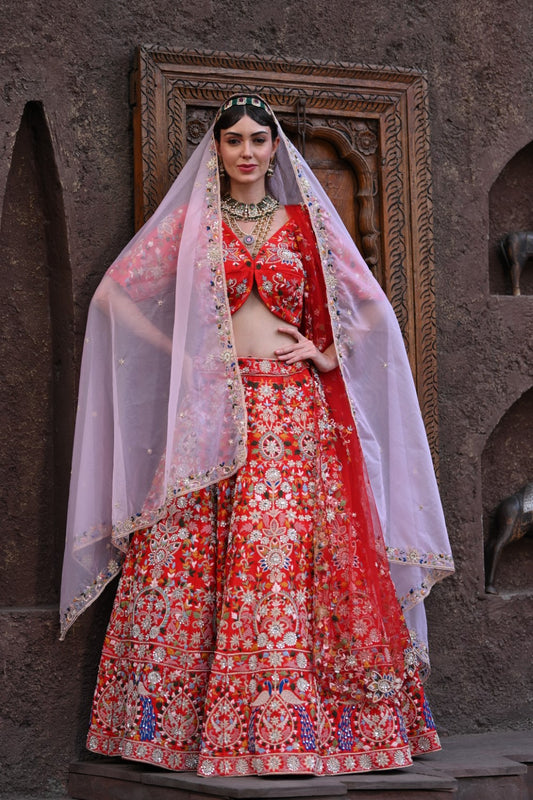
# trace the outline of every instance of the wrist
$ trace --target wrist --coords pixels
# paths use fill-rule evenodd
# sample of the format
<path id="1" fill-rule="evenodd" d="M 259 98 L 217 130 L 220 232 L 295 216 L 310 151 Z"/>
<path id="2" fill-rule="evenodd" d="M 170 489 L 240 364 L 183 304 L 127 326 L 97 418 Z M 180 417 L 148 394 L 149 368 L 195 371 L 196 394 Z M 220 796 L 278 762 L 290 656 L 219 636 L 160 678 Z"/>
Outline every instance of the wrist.
<path id="1" fill-rule="evenodd" d="M 327 351 L 323 353 L 317 350 L 317 356 L 314 360 L 314 363 L 318 371 L 324 373 L 331 371 L 336 368 L 338 364 L 338 360 L 335 354 L 328 353 Z"/>

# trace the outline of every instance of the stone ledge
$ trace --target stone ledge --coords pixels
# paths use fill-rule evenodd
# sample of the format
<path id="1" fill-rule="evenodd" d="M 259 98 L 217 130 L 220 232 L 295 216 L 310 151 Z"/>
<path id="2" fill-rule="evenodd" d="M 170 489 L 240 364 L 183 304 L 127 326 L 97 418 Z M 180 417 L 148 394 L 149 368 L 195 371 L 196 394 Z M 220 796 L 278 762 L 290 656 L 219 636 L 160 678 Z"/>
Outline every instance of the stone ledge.
<path id="1" fill-rule="evenodd" d="M 274 779 L 251 776 L 246 776 L 235 778 L 202 778 L 193 773 L 169 774 L 164 776 L 157 774 L 148 773 L 142 783 L 175 788 L 187 789 L 191 792 L 201 792 L 205 794 L 231 798 L 284 798 L 311 797 L 316 798 L 346 796 L 347 792 L 346 788 L 340 780 L 332 778 L 294 776 L 294 778 L 283 776 Z"/>
<path id="2" fill-rule="evenodd" d="M 425 771 L 427 767 L 433 772 L 437 770 L 455 778 L 472 778 L 520 775 L 527 773 L 527 763 L 533 764 L 533 731 L 514 731 L 495 734 L 467 735 L 449 737 L 442 739 L 443 751 L 417 757 L 416 762 L 417 771 Z"/>
<path id="3" fill-rule="evenodd" d="M 130 793 L 128 797 L 134 800 L 140 793 L 134 789 L 140 789 L 146 797 L 150 790 L 163 789 L 171 790 L 175 798 L 205 796 L 241 799 L 252 798 L 296 798 L 301 797 L 328 798 L 346 796 L 347 788 L 341 779 L 324 777 L 294 777 L 264 778 L 253 776 L 222 778 L 204 778 L 192 772 L 172 772 L 139 765 L 112 764 L 108 765 L 98 761 L 74 763 L 70 768 L 69 793 L 78 800 L 91 800 L 95 796 L 86 792 L 84 785 L 101 783 L 109 793 L 109 800 L 118 796 L 119 785 L 128 783 Z"/>
<path id="4" fill-rule="evenodd" d="M 373 790 L 371 791 L 398 790 L 437 791 L 435 790 L 453 791 L 457 790 L 457 781 L 452 777 L 447 776 L 442 772 L 436 771 L 432 773 L 419 771 L 416 764 L 403 770 L 398 770 L 339 776 L 339 780 L 343 782 L 349 791 Z"/>
<path id="5" fill-rule="evenodd" d="M 283 800 L 291 798 L 313 798 L 317 800 L 333 800 L 344 797 L 350 800 L 446 800 L 454 797 L 459 800 L 528 800 L 533 774 L 533 731 L 448 737 L 443 740 L 443 750 L 415 758 L 414 766 L 404 769 L 327 777 L 292 776 L 209 778 L 199 777 L 196 773 L 174 772 L 120 759 L 103 759 L 74 763 L 70 769 L 69 793 L 72 800 L 212 800 L 217 797 L 239 800 Z"/>
<path id="6" fill-rule="evenodd" d="M 457 792 L 457 781 L 441 772 L 418 772 L 415 767 L 387 772 L 325 777 L 293 776 L 265 777 L 249 776 L 225 778 L 203 778 L 191 772 L 172 772 L 144 767 L 138 764 L 107 763 L 98 761 L 72 763 L 70 770 L 69 790 L 71 797 L 80 800 L 113 800 L 147 798 L 162 800 L 172 797 L 176 800 L 191 800 L 210 797 L 222 797 L 237 800 L 280 798 L 315 798 L 321 800 L 350 796 L 355 792 L 358 798 L 379 791 L 379 797 L 393 797 L 397 800 L 414 797 L 424 800 L 428 797 L 439 800 L 441 793 Z"/>

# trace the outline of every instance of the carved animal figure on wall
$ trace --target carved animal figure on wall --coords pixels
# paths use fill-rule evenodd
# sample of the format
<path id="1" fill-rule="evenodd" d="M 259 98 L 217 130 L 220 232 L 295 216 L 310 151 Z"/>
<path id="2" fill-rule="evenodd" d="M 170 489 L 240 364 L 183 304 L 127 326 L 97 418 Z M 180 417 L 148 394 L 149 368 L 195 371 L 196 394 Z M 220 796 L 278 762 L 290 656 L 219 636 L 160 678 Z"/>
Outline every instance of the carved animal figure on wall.
<path id="1" fill-rule="evenodd" d="M 486 593 L 497 594 L 494 584 L 495 573 L 503 548 L 512 541 L 516 541 L 533 532 L 533 483 L 528 483 L 512 495 L 502 500 L 495 511 L 490 533 L 485 548 L 485 567 Z"/>
<path id="2" fill-rule="evenodd" d="M 524 266 L 528 260 L 533 258 L 533 231 L 520 231 L 507 233 L 500 241 L 500 247 L 503 259 L 505 264 L 510 271 L 513 291 L 514 296 L 520 295 L 520 277 Z"/>

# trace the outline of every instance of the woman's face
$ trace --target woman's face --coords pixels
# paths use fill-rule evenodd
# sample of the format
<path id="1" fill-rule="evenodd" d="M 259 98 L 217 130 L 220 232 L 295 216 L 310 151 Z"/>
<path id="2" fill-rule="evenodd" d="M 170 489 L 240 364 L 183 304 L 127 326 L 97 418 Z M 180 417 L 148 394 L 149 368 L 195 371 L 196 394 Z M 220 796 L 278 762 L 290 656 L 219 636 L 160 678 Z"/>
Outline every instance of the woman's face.
<path id="1" fill-rule="evenodd" d="M 222 161 L 231 185 L 253 186 L 257 183 L 264 184 L 266 172 L 279 143 L 279 137 L 273 142 L 271 130 L 267 126 L 263 126 L 245 115 L 235 124 L 229 128 L 220 130 L 220 140 L 217 144 L 217 150 Z"/>

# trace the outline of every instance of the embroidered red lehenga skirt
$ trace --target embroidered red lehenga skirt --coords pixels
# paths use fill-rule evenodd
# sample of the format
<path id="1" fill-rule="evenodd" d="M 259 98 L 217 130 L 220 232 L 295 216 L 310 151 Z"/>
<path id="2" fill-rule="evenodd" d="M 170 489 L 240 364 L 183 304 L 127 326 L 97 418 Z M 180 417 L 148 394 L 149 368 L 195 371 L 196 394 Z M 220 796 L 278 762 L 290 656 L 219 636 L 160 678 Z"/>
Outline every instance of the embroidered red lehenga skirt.
<path id="1" fill-rule="evenodd" d="M 340 434 L 327 410 L 318 378 L 306 365 L 244 359 L 240 361 L 248 410 L 248 459 L 237 475 L 215 486 L 177 499 L 164 520 L 132 536 L 103 649 L 88 739 L 89 750 L 177 770 L 197 770 L 200 775 L 299 774 L 337 774 L 408 766 L 412 755 L 439 749 L 438 738 L 415 665 L 392 679 L 370 668 L 362 684 L 343 697 L 317 663 L 317 628 L 325 614 L 316 608 L 316 596 L 327 592 L 336 554 L 328 561 L 318 542 L 325 536 L 345 538 L 344 529 L 334 530 L 335 516 L 327 508 L 342 507 L 343 478 L 335 444 Z M 363 561 L 355 562 L 358 616 L 353 623 L 352 642 L 367 663 L 383 630 Z M 380 581 L 390 581 L 385 565 L 372 562 Z M 387 606 L 403 626 L 400 608 Z M 351 466 L 363 473 L 362 464 Z"/>

